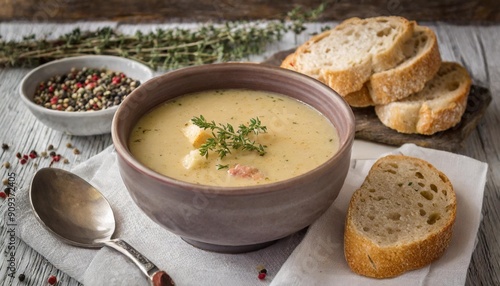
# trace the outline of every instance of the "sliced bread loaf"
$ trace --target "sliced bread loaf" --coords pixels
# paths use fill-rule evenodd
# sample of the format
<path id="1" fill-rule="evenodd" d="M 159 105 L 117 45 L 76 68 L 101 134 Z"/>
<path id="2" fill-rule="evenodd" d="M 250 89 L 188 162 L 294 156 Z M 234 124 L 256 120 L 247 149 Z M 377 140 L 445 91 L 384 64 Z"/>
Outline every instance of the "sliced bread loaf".
<path id="1" fill-rule="evenodd" d="M 375 107 L 375 112 L 383 124 L 401 133 L 414 133 L 428 135 L 451 128 L 459 123 L 467 105 L 467 100 L 471 84 L 471 79 L 467 71 L 459 63 L 444 62 L 436 75 L 433 79 L 426 83 L 424 89 L 404 99 L 384 105 L 379 105 Z"/>
<path id="2" fill-rule="evenodd" d="M 286 59 L 281 66 L 285 68 L 289 68 L 315 78 L 325 83 L 342 95 L 360 90 L 372 74 L 392 68 L 404 60 L 404 43 L 412 37 L 414 25 L 409 21 L 401 17 L 389 16 L 387 17 L 376 17 L 364 19 L 354 18 L 348 19 L 332 29 L 315 36 L 299 47 L 293 55 Z"/>
<path id="3" fill-rule="evenodd" d="M 345 257 L 349 266 L 354 272 L 366 276 L 378 278 L 394 277 L 407 271 L 420 268 L 441 257 L 448 246 L 452 235 L 452 228 L 456 215 L 456 196 L 451 183 L 447 177 L 428 162 L 417 158 L 400 155 L 390 155 L 380 159 L 373 165 L 361 187 L 355 191 L 351 199 L 348 210 L 344 235 L 344 247 Z"/>

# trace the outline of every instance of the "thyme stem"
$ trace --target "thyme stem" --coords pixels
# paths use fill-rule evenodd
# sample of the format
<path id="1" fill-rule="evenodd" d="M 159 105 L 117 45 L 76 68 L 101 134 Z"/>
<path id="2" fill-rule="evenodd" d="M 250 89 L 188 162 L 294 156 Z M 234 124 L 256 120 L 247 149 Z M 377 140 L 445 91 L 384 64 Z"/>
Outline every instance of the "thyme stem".
<path id="1" fill-rule="evenodd" d="M 209 128 L 212 132 L 212 137 L 207 139 L 208 140 L 199 147 L 200 155 L 207 157 L 210 150 L 218 154 L 221 159 L 225 157 L 226 155 L 231 153 L 231 149 L 237 150 L 242 149 L 240 150 L 257 151 L 261 157 L 266 153 L 265 149 L 267 146 L 259 144 L 249 138 L 250 134 L 258 135 L 258 134 L 267 132 L 267 128 L 261 124 L 261 122 L 258 117 L 250 119 L 248 126 L 241 123 L 236 131 L 231 124 L 218 124 L 214 121 L 208 122 L 202 114 L 198 117 L 193 117 L 191 120 L 193 124 L 205 130 Z"/>

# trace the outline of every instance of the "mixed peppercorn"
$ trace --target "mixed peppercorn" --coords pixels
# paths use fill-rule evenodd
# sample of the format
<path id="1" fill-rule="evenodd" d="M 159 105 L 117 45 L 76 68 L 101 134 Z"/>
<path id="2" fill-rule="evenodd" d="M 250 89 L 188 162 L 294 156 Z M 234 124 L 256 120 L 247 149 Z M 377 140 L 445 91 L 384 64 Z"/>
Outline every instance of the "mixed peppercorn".
<path id="1" fill-rule="evenodd" d="M 40 83 L 36 90 L 33 101 L 37 104 L 50 109 L 65 111 L 95 111 L 108 108 L 119 105 L 125 99 L 127 95 L 141 84 L 140 81 L 127 77 L 124 73 L 111 71 L 104 69 L 93 69 L 85 67 L 81 69 L 72 68 L 67 74 L 54 76 L 46 81 Z"/>
<path id="2" fill-rule="evenodd" d="M 267 270 L 266 268 L 262 266 L 258 266 L 257 268 L 258 272 L 258 279 L 260 280 L 264 280 L 266 278 L 267 274 Z"/>
<path id="3" fill-rule="evenodd" d="M 32 150 L 27 153 L 15 152 L 15 157 L 17 158 L 20 165 L 25 165 L 31 162 L 33 162 L 34 169 L 38 168 L 38 164 L 42 162 L 36 158 L 50 159 L 49 163 L 49 167 L 58 162 L 61 162 L 65 164 L 69 164 L 70 162 L 68 158 L 64 158 L 62 154 L 56 152 L 55 148 L 51 143 L 44 151 L 38 152 L 36 150 Z M 0 198 L 3 199 L 7 198 L 10 194 L 9 181 L 8 179 L 2 179 L 2 184 L 7 187 L 2 191 L 0 191 Z M 73 154 L 79 155 L 81 151 L 70 143 L 66 143 L 66 147 L 72 150 Z M 6 160 L 1 166 L 7 169 L 11 169 L 11 163 Z M 10 146 L 6 143 L 2 143 L 2 151 L 8 151 Z"/>

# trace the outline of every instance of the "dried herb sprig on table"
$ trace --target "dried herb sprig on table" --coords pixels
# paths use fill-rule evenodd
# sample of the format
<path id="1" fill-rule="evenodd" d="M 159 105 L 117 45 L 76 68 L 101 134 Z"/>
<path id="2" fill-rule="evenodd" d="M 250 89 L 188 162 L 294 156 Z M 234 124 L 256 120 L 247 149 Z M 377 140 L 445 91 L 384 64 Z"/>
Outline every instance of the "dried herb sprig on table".
<path id="1" fill-rule="evenodd" d="M 115 32 L 112 28 L 106 27 L 93 31 L 83 31 L 77 29 L 54 40 L 38 39 L 33 35 L 26 37 L 21 41 L 3 41 L 0 34 L 0 67 L 32 67 L 50 61 L 67 57 L 83 55 L 113 55 L 129 58 L 143 63 L 154 69 L 172 69 L 190 65 L 239 60 L 254 54 L 262 53 L 267 44 L 280 40 L 283 34 L 290 30 L 296 33 L 301 33 L 305 22 L 313 20 L 319 16 L 324 9 L 324 5 L 320 5 L 316 10 L 306 11 L 299 7 L 287 13 L 289 22 L 283 20 L 260 22 L 227 22 L 223 24 L 206 24 L 195 30 L 177 28 L 164 30 L 160 29 L 146 34 L 139 31 L 134 35 L 122 35 Z"/>
<path id="2" fill-rule="evenodd" d="M 258 134 L 267 132 L 267 127 L 263 126 L 259 118 L 251 118 L 248 126 L 241 123 L 236 131 L 231 124 L 218 124 L 214 121 L 208 122 L 202 114 L 198 117 L 193 117 L 191 120 L 193 124 L 205 130 L 210 128 L 213 137 L 208 138 L 205 143 L 202 144 L 199 149 L 201 156 L 208 157 L 208 152 L 213 151 L 218 154 L 221 159 L 225 157 L 226 155 L 231 153 L 231 149 L 238 150 L 238 149 L 252 151 L 257 151 L 262 156 L 266 153 L 265 149 L 265 145 L 258 144 L 250 139 L 248 135 L 253 134 L 258 135 Z"/>

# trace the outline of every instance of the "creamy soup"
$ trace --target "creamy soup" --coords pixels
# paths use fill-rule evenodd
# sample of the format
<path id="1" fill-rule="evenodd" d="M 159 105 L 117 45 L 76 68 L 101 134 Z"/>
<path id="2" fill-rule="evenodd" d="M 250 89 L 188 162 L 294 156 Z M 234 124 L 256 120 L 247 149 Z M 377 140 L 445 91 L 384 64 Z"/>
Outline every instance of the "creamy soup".
<path id="1" fill-rule="evenodd" d="M 328 160 L 337 152 L 339 143 L 337 132 L 329 120 L 312 107 L 292 98 L 273 93 L 240 89 L 223 89 L 190 94 L 176 98 L 157 107 L 142 117 L 133 129 L 129 142 L 130 151 L 141 163 L 160 174 L 180 180 L 198 184 L 221 186 L 244 186 L 277 182 L 308 172 Z M 190 119 L 201 115 L 209 122 L 213 121 L 219 124 L 231 124 L 236 130 L 240 124 L 248 125 L 251 119 L 258 119 L 265 128 L 267 132 L 249 136 L 252 142 L 265 146 L 265 155 L 260 155 L 257 151 L 233 150 L 221 159 L 217 153 L 209 152 L 207 157 L 201 156 L 198 149 L 212 133 L 193 124 Z"/>

